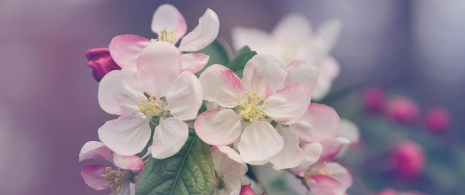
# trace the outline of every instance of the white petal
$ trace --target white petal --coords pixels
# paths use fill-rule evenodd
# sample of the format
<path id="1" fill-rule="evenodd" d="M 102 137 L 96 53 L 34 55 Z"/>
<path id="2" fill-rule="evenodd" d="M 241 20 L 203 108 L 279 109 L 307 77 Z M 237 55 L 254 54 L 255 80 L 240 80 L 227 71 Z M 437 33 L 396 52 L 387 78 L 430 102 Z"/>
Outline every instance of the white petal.
<path id="1" fill-rule="evenodd" d="M 278 170 L 293 168 L 299 165 L 301 162 L 303 158 L 303 152 L 301 148 L 299 146 L 299 139 L 296 133 L 292 130 L 288 128 L 277 128 L 277 132 L 283 137 L 284 143 L 283 149 L 276 155 L 271 159 L 270 163 L 273 164 L 273 169 Z"/>
<path id="2" fill-rule="evenodd" d="M 331 162 L 325 165 L 325 169 L 329 172 L 331 176 L 337 180 L 343 185 L 346 187 L 350 187 L 352 185 L 353 181 L 352 182 L 352 177 L 349 171 L 338 163 L 334 162 Z"/>
<path id="3" fill-rule="evenodd" d="M 233 40 L 233 45 L 236 50 L 238 50 L 245 46 L 249 46 L 253 50 L 260 54 L 267 54 L 272 55 L 282 60 L 282 54 L 277 46 L 273 41 L 272 36 L 268 33 L 264 31 L 257 29 L 252 28 L 236 27 L 231 32 Z"/>
<path id="4" fill-rule="evenodd" d="M 183 54 L 181 55 L 183 67 L 183 70 L 193 72 L 191 73 L 196 73 L 203 69 L 208 62 L 209 60 L 209 55 L 208 55 L 201 53 L 186 53 L 188 54 Z"/>
<path id="5" fill-rule="evenodd" d="M 268 96 L 274 93 L 283 86 L 285 80 L 287 75 L 286 67 L 283 62 L 274 57 L 270 55 L 264 54 L 256 54 L 252 59 L 247 62 L 244 69 L 242 82 L 244 89 L 250 92 L 255 92 L 259 95 L 264 95 Z"/>
<path id="6" fill-rule="evenodd" d="M 242 99 L 243 93 L 243 88 L 240 80 L 238 76 L 232 71 L 226 67 L 221 65 L 212 65 L 205 70 L 201 75 L 199 79 L 203 89 L 204 93 L 204 99 L 213 102 L 217 103 L 221 106 L 225 107 L 230 108 L 237 106 Z"/>
<path id="7" fill-rule="evenodd" d="M 339 75 L 340 71 L 340 66 L 338 63 L 332 56 L 327 55 L 325 56 L 324 56 L 315 62 L 317 64 L 315 64 L 319 69 L 320 73 L 320 77 L 323 77 L 328 80 L 333 81 Z"/>
<path id="8" fill-rule="evenodd" d="M 181 57 L 176 47 L 170 43 L 158 41 L 151 44 L 143 50 L 138 59 L 138 77 L 147 93 L 149 93 L 159 99 L 164 96 L 165 96 L 172 82 L 176 80 L 181 72 L 182 68 Z"/>
<path id="9" fill-rule="evenodd" d="M 284 145 L 283 137 L 277 133 L 275 128 L 269 123 L 264 121 L 257 121 L 252 123 L 244 129 L 238 147 L 242 160 L 247 163 L 253 165 L 262 165 L 267 163 L 271 158 L 282 150 Z"/>
<path id="10" fill-rule="evenodd" d="M 247 168 L 246 164 L 242 161 L 240 156 L 236 151 L 231 148 L 227 146 L 211 146 L 210 151 L 214 165 L 214 168 L 217 173 L 220 177 L 227 175 L 231 175 L 238 176 L 238 180 L 242 176 L 247 172 Z"/>
<path id="11" fill-rule="evenodd" d="M 178 78 L 172 85 L 167 93 L 166 98 L 168 105 L 164 109 L 170 111 L 171 115 L 181 120 L 188 120 L 195 119 L 200 108 L 202 104 L 203 95 L 202 88 L 198 79 L 193 73 L 189 72 L 183 72 Z"/>
<path id="12" fill-rule="evenodd" d="M 322 146 L 323 146 L 323 150 L 319 160 L 319 162 L 327 162 L 333 160 L 342 150 L 346 145 L 350 143 L 351 142 L 347 139 L 342 137 L 338 137 L 327 141 L 321 142 Z"/>
<path id="13" fill-rule="evenodd" d="M 124 71 L 119 70 L 115 70 L 108 73 L 101 81 L 99 85 L 98 98 L 99 103 L 102 109 L 108 113 L 118 115 L 123 115 L 135 113 L 139 112 L 138 104 L 140 100 L 146 99 L 143 92 L 137 85 L 130 77 L 129 75 L 126 75 Z"/>
<path id="14" fill-rule="evenodd" d="M 135 155 L 130 156 L 126 156 L 115 154 L 113 157 L 113 163 L 119 168 L 123 169 L 136 171 L 138 170 L 142 170 L 144 166 L 144 163 L 141 158 Z"/>
<path id="15" fill-rule="evenodd" d="M 153 16 L 152 25 L 151 23 L 151 28 L 153 32 L 158 34 L 159 36 L 161 31 L 167 29 L 165 30 L 171 31 L 176 29 L 177 31 L 177 40 L 178 40 L 185 35 L 187 27 L 185 20 L 181 13 L 173 6 L 169 4 L 165 4 L 158 7 Z"/>
<path id="16" fill-rule="evenodd" d="M 343 185 L 338 181 L 332 177 L 327 175 L 315 175 L 306 179 L 307 184 L 315 195 L 346 195 L 345 190 L 346 192 L 347 187 Z"/>
<path id="17" fill-rule="evenodd" d="M 105 145 L 116 153 L 123 155 L 134 155 L 142 151 L 147 144 L 150 138 L 151 132 L 149 125 L 150 118 L 143 118 L 139 116 L 133 115 L 127 115 L 119 117 L 118 119 L 108 121 L 98 130 L 99 138 Z"/>
<path id="18" fill-rule="evenodd" d="M 338 20 L 331 20 L 320 26 L 315 35 L 316 46 L 322 53 L 326 53 L 330 52 L 333 48 L 338 38 L 340 30 L 341 30 L 342 26 L 342 22 Z"/>
<path id="19" fill-rule="evenodd" d="M 303 48 L 307 48 L 311 45 L 312 31 L 310 24 L 306 17 L 300 14 L 294 13 L 288 15 L 280 21 L 273 31 L 273 39 L 275 43 L 279 45 L 285 55 L 286 60 L 296 60 L 297 55 L 299 51 Z"/>
<path id="20" fill-rule="evenodd" d="M 111 41 L 109 45 L 110 54 L 113 59 L 120 67 L 125 68 L 135 68 L 137 63 L 137 59 L 141 52 L 145 48 L 150 44 L 150 40 L 140 36 L 127 34 L 125 35 L 121 35 L 114 37 Z"/>
<path id="21" fill-rule="evenodd" d="M 334 109 L 328 106 L 321 104 L 315 103 L 311 103 L 302 119 L 296 123 L 289 126 L 296 131 L 301 139 L 307 142 L 319 142 L 327 140 L 334 138 L 336 134 L 339 129 L 340 119 L 338 115 Z"/>
<path id="22" fill-rule="evenodd" d="M 95 141 L 90 141 L 86 143 L 85 143 L 81 150 L 79 154 L 79 161 L 88 160 L 86 159 L 104 160 L 104 159 L 108 161 L 108 162 L 112 162 L 113 155 L 113 151 L 112 151 L 108 148 L 101 142 Z"/>
<path id="23" fill-rule="evenodd" d="M 232 143 L 240 136 L 241 132 L 241 121 L 242 117 L 238 115 L 233 111 L 229 109 L 220 109 L 209 110 L 205 112 L 198 116 L 194 124 L 196 132 L 200 139 L 201 139 L 208 144 L 213 145 L 217 145 L 222 146 L 227 145 Z"/>
<path id="24" fill-rule="evenodd" d="M 160 123 L 155 129 L 153 137 L 153 145 L 151 146 L 152 158 L 163 159 L 170 157 L 178 152 L 186 142 L 189 133 L 187 124 L 176 118 L 172 117 L 167 119 L 160 119 Z"/>
<path id="25" fill-rule="evenodd" d="M 309 167 L 318 161 L 322 152 L 323 148 L 323 147 L 320 143 L 317 142 L 313 143 L 306 144 L 302 147 L 303 153 L 303 159 L 299 166 L 294 169 L 294 171 L 297 175 L 304 176 L 305 171 L 309 169 Z"/>
<path id="26" fill-rule="evenodd" d="M 181 41 L 179 48 L 180 51 L 197 51 L 205 47 L 215 40 L 218 35 L 219 31 L 219 27 L 220 23 L 217 15 L 212 9 L 207 9 L 203 16 L 199 20 L 199 24 L 194 28 L 192 32 L 188 33 Z"/>
<path id="27" fill-rule="evenodd" d="M 318 67 L 305 61 L 299 60 L 295 60 L 289 64 L 287 68 L 288 72 L 287 79 L 286 77 L 285 85 L 289 85 L 293 83 L 301 83 L 305 85 L 308 89 L 311 94 L 316 87 L 319 76 L 319 72 Z"/>
<path id="28" fill-rule="evenodd" d="M 266 114 L 274 120 L 281 124 L 292 124 L 300 120 L 305 113 L 307 108 L 310 103 L 311 98 L 307 88 L 302 84 L 298 83 L 294 83 L 281 89 L 275 94 L 274 94 L 267 99 L 266 109 L 265 110 Z"/>
<path id="29" fill-rule="evenodd" d="M 360 137 L 360 133 L 357 125 L 351 121 L 350 121 L 346 119 L 341 119 L 340 127 L 338 133 L 337 132 L 337 137 L 343 137 L 348 139 L 351 143 L 355 143 L 359 141 Z"/>
<path id="30" fill-rule="evenodd" d="M 316 88 L 313 91 L 312 95 L 312 99 L 317 101 L 322 99 L 330 92 L 332 84 L 332 81 L 324 77 L 319 77 Z"/>

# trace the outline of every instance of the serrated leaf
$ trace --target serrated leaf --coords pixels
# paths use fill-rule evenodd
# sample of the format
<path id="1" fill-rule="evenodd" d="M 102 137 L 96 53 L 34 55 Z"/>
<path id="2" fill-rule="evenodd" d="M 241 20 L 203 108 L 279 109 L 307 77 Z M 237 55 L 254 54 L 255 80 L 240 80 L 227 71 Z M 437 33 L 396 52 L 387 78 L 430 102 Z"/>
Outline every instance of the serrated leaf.
<path id="1" fill-rule="evenodd" d="M 248 46 L 244 46 L 237 52 L 235 56 L 228 65 L 227 67 L 236 72 L 242 71 L 244 68 L 246 64 L 251 58 L 257 54 L 257 52 L 251 50 Z"/>
<path id="2" fill-rule="evenodd" d="M 231 51 L 228 45 L 223 40 L 219 39 L 215 39 L 213 42 L 203 49 L 198 52 L 203 53 L 209 55 L 210 57 L 209 61 L 203 70 L 199 71 L 196 75 L 199 76 L 204 69 L 208 67 L 213 64 L 218 64 L 225 65 L 229 64 Z"/>
<path id="3" fill-rule="evenodd" d="M 146 164 L 136 183 L 136 195 L 212 195 L 216 182 L 215 174 L 213 164 L 208 145 L 203 142 L 198 138 L 192 129 L 189 133 L 189 137 L 182 149 L 175 155 L 166 159 L 158 159 L 150 158 Z"/>

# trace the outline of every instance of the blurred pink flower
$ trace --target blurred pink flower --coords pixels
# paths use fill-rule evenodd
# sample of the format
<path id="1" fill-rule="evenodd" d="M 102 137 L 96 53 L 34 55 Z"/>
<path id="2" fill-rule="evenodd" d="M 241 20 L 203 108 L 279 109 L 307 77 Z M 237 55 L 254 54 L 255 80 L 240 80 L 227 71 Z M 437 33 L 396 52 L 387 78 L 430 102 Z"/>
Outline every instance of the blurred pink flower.
<path id="1" fill-rule="evenodd" d="M 388 188 L 389 189 L 384 189 L 380 191 L 377 193 L 375 194 L 378 195 L 398 195 L 397 191 L 396 191 L 392 189 Z"/>
<path id="2" fill-rule="evenodd" d="M 445 132 L 448 128 L 450 124 L 450 118 L 448 112 L 443 108 L 438 107 L 430 110 L 428 112 L 426 116 L 426 125 L 428 129 L 429 130 L 434 133 L 440 133 Z"/>
<path id="3" fill-rule="evenodd" d="M 393 149 L 391 158 L 393 165 L 393 169 L 396 175 L 403 179 L 409 180 L 414 179 L 422 172 L 424 165 L 425 161 L 424 152 L 422 148 L 416 143 L 412 141 L 404 141 L 398 145 Z"/>
<path id="4" fill-rule="evenodd" d="M 255 193 L 251 187 L 250 185 L 243 185 L 241 188 L 239 195 L 255 195 Z"/>
<path id="5" fill-rule="evenodd" d="M 314 166 L 306 176 L 306 182 L 310 189 L 313 194 L 318 195 L 345 195 L 347 190 L 352 184 L 352 177 L 349 171 L 345 168 L 339 164 L 334 162 L 326 163 L 317 165 L 319 166 Z"/>
<path id="6" fill-rule="evenodd" d="M 380 113 L 384 110 L 385 102 L 385 98 L 384 91 L 379 88 L 375 87 L 373 87 L 366 90 L 365 91 L 363 95 L 363 104 L 366 110 L 373 113 Z"/>
<path id="7" fill-rule="evenodd" d="M 402 123 L 412 123 L 416 121 L 418 119 L 419 115 L 419 109 L 416 103 L 414 102 L 410 99 L 406 97 L 402 96 L 398 96 L 393 98 L 388 102 L 387 111 L 387 115 L 393 120 Z"/>
<path id="8" fill-rule="evenodd" d="M 122 68 L 121 67 L 117 65 L 111 56 L 108 48 L 94 48 L 96 49 L 91 49 L 85 52 L 85 56 L 87 57 L 88 61 L 87 65 L 91 68 L 92 68 L 92 74 L 95 79 L 99 82 L 107 73 L 113 70 L 119 70 Z"/>

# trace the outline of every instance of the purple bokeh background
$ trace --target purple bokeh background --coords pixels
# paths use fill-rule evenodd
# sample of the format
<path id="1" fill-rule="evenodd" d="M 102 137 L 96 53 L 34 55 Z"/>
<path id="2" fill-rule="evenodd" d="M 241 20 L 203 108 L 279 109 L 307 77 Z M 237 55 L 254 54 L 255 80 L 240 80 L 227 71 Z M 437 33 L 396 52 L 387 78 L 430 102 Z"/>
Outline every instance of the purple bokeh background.
<path id="1" fill-rule="evenodd" d="M 90 69 L 86 67 L 85 50 L 97 47 L 106 47 L 114 36 L 122 34 L 136 34 L 151 38 L 155 36 L 150 29 L 152 14 L 158 6 L 168 1 L 59 0 L 26 1 L 0 0 L 0 172 L 1 177 L 0 185 L 1 195 L 44 194 L 65 194 L 70 195 L 93 194 L 108 194 L 109 192 L 97 192 L 89 188 L 80 179 L 80 168 L 92 162 L 78 163 L 78 154 L 82 145 L 89 140 L 97 140 L 97 130 L 106 120 L 114 118 L 101 110 L 97 101 L 98 83 L 93 80 Z M 366 86 L 375 85 L 409 94 L 426 109 L 438 105 L 443 106 L 450 111 L 454 122 L 446 138 L 452 141 L 463 140 L 465 135 L 461 128 L 465 126 L 465 121 L 459 119 L 463 116 L 465 93 L 465 64 L 465 2 L 459 0 L 443 1 L 426 0 L 420 1 L 323 0 L 221 1 L 206 0 L 188 1 L 175 0 L 169 2 L 177 7 L 186 18 L 189 30 L 193 29 L 207 7 L 217 12 L 221 21 L 220 37 L 230 42 L 230 29 L 236 25 L 253 26 L 270 31 L 279 19 L 287 13 L 296 11 L 304 14 L 317 26 L 328 19 L 337 18 L 343 21 L 343 31 L 334 53 L 342 67 L 342 72 L 335 85 L 360 79 Z"/>

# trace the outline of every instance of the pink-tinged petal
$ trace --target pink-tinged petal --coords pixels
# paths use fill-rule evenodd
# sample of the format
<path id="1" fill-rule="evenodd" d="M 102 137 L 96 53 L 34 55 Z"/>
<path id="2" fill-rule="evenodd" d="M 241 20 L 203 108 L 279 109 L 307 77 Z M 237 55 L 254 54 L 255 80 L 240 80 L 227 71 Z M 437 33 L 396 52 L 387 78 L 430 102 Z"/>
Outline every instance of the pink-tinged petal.
<path id="1" fill-rule="evenodd" d="M 101 142 L 95 141 L 90 141 L 86 143 L 85 143 L 81 150 L 79 154 L 79 161 L 87 160 L 88 159 L 103 160 L 107 160 L 108 162 L 112 162 L 113 156 L 113 151 L 112 151 L 108 148 Z"/>
<path id="2" fill-rule="evenodd" d="M 142 170 L 144 166 L 144 163 L 141 158 L 135 155 L 130 156 L 126 156 L 115 154 L 113 157 L 113 163 L 119 168 L 123 169 L 136 171 L 138 170 Z"/>
<path id="3" fill-rule="evenodd" d="M 203 96 L 202 88 L 200 83 L 197 77 L 193 73 L 189 72 L 183 72 L 178 78 L 171 86 L 166 96 L 168 104 L 164 109 L 170 111 L 171 115 L 181 120 L 188 120 L 195 119 L 200 108 L 202 104 Z"/>
<path id="4" fill-rule="evenodd" d="M 333 81 L 339 75 L 340 71 L 340 67 L 338 63 L 332 56 L 327 55 L 325 56 L 324 56 L 315 62 L 317 67 L 319 68 L 320 73 L 320 77 L 323 77 L 328 80 Z"/>
<path id="5" fill-rule="evenodd" d="M 208 62 L 209 60 L 209 55 L 208 55 L 201 53 L 189 53 L 185 54 L 182 54 L 181 56 L 182 60 L 183 70 L 193 72 L 191 73 L 196 73 L 203 69 Z"/>
<path id="6" fill-rule="evenodd" d="M 313 193 L 317 195 L 345 195 L 345 191 L 348 189 L 340 183 L 340 182 L 333 178 L 329 176 L 325 175 L 314 175 L 306 179 L 307 184 Z"/>
<path id="7" fill-rule="evenodd" d="M 275 94 L 271 95 L 266 101 L 266 106 L 265 113 L 274 120 L 281 124 L 292 124 L 300 120 L 305 113 L 309 104 L 311 99 L 310 94 L 307 88 L 302 84 L 298 83 L 294 83 L 285 87 L 281 89 Z"/>
<path id="8" fill-rule="evenodd" d="M 170 43 L 158 41 L 151 44 L 145 49 L 143 50 L 138 59 L 137 65 L 138 67 L 138 75 L 139 79 L 143 84 L 145 88 L 147 93 L 151 93 L 153 95 L 158 99 L 165 96 L 172 82 L 176 80 L 181 72 L 182 68 L 181 57 L 176 47 Z"/>
<path id="9" fill-rule="evenodd" d="M 312 95 L 312 99 L 316 101 L 318 101 L 322 99 L 330 92 L 332 85 L 332 81 L 327 79 L 328 78 L 322 77 L 320 76 L 317 82 L 317 85 L 315 89 L 313 90 Z"/>
<path id="10" fill-rule="evenodd" d="M 231 175 L 238 176 L 239 181 L 241 177 L 246 173 L 248 169 L 246 164 L 242 161 L 240 156 L 236 151 L 231 148 L 227 146 L 211 146 L 210 151 L 214 165 L 214 168 L 218 175 L 218 176 L 222 177 L 227 175 Z"/>
<path id="11" fill-rule="evenodd" d="M 149 127 L 150 118 L 143 118 L 139 116 L 135 115 L 126 115 L 120 117 L 117 119 L 108 121 L 98 130 L 99 138 L 106 146 L 116 153 L 123 155 L 134 155 L 142 151 L 147 144 L 150 138 L 151 132 L 150 125 Z"/>
<path id="12" fill-rule="evenodd" d="M 326 141 L 321 142 L 323 149 L 322 153 L 318 162 L 320 163 L 327 162 L 331 161 L 333 159 L 340 153 L 344 146 L 348 145 L 350 142 L 348 139 L 340 137 L 339 137 Z"/>
<path id="13" fill-rule="evenodd" d="M 115 36 L 111 41 L 109 45 L 110 54 L 113 59 L 120 67 L 125 68 L 135 68 L 137 63 L 137 59 L 141 52 L 145 48 L 150 44 L 150 40 L 140 36 L 128 34 L 124 35 Z"/>
<path id="14" fill-rule="evenodd" d="M 274 93 L 283 86 L 285 80 L 287 75 L 287 71 L 286 67 L 284 63 L 273 56 L 266 54 L 256 54 L 252 59 L 247 62 L 244 69 L 242 82 L 244 89 L 250 92 L 255 92 L 259 95 L 264 95 L 268 96 Z"/>
<path id="15" fill-rule="evenodd" d="M 255 195 L 255 193 L 251 186 L 249 185 L 243 185 L 240 190 L 240 191 L 239 195 Z"/>
<path id="16" fill-rule="evenodd" d="M 342 22 L 338 20 L 330 20 L 318 28 L 315 35 L 315 43 L 318 50 L 322 53 L 328 53 L 332 50 L 338 39 L 340 30 L 341 30 L 342 26 Z"/>
<path id="17" fill-rule="evenodd" d="M 315 103 L 311 103 L 301 120 L 289 126 L 296 131 L 301 139 L 308 142 L 318 142 L 327 140 L 331 139 L 335 137 L 339 129 L 340 119 L 338 115 L 334 109 L 328 106 L 321 104 Z"/>
<path id="18" fill-rule="evenodd" d="M 319 68 L 314 65 L 302 60 L 295 60 L 289 64 L 287 68 L 288 72 L 288 75 L 285 81 L 285 85 L 289 85 L 293 83 L 301 83 L 305 85 L 311 93 L 316 88 L 318 79 L 319 77 Z"/>
<path id="19" fill-rule="evenodd" d="M 303 177 L 305 172 L 309 169 L 309 167 L 318 161 L 322 152 L 323 148 L 323 147 L 320 143 L 317 142 L 313 143 L 306 144 L 302 147 L 303 153 L 303 159 L 300 165 L 294 169 L 294 173 L 298 175 Z"/>
<path id="20" fill-rule="evenodd" d="M 235 27 L 231 32 L 233 40 L 233 45 L 236 50 L 238 50 L 245 46 L 249 46 L 253 50 L 260 54 L 267 54 L 275 56 L 281 59 L 283 57 L 281 52 L 277 46 L 273 41 L 271 35 L 264 31 L 258 29 L 241 27 Z"/>
<path id="21" fill-rule="evenodd" d="M 236 114 L 233 110 L 227 109 L 222 109 L 220 108 L 207 111 L 198 116 L 194 124 L 196 132 L 200 139 L 201 139 L 208 144 L 213 145 L 222 146 L 230 144 L 234 142 L 240 136 L 241 132 L 241 121 L 242 117 Z"/>
<path id="22" fill-rule="evenodd" d="M 303 152 L 301 148 L 299 146 L 299 138 L 297 134 L 292 130 L 288 128 L 286 128 L 278 127 L 277 130 L 278 134 L 279 134 L 283 137 L 284 145 L 282 150 L 276 155 L 271 159 L 270 163 L 273 164 L 273 169 L 278 170 L 286 169 L 291 168 L 297 167 L 302 161 L 303 157 Z"/>
<path id="23" fill-rule="evenodd" d="M 176 30 L 177 30 L 177 40 L 178 40 L 185 35 L 187 28 L 187 26 L 184 18 L 180 12 L 173 6 L 169 4 L 165 4 L 158 7 L 153 16 L 153 18 L 151 26 L 152 31 L 157 34 L 160 35 L 161 31 L 165 30 L 165 29 L 169 31 Z"/>
<path id="24" fill-rule="evenodd" d="M 242 160 L 247 163 L 253 165 L 261 165 L 265 164 L 283 149 L 284 145 L 284 141 L 282 136 L 277 133 L 275 128 L 269 123 L 264 121 L 255 121 L 245 128 L 242 134 L 238 147 Z"/>
<path id="25" fill-rule="evenodd" d="M 280 46 L 283 52 L 286 56 L 287 60 L 292 60 L 296 59 L 295 57 L 298 52 L 302 47 L 307 48 L 309 47 L 311 43 L 312 33 L 312 29 L 309 22 L 305 16 L 296 13 L 292 13 L 283 18 L 278 24 L 275 28 L 272 33 L 273 37 L 273 41 Z"/>
<path id="26" fill-rule="evenodd" d="M 109 187 L 109 185 L 108 181 L 103 178 L 102 174 L 106 173 L 105 170 L 106 166 L 99 164 L 95 164 L 97 165 L 90 165 L 83 168 L 81 172 L 81 176 L 85 183 L 90 187 L 96 190 L 103 190 Z"/>
<path id="27" fill-rule="evenodd" d="M 347 139 L 352 143 L 356 143 L 359 141 L 360 137 L 360 133 L 357 125 L 351 121 L 350 121 L 346 119 L 341 119 L 340 127 L 338 133 L 337 132 L 337 137 L 342 137 Z"/>
<path id="28" fill-rule="evenodd" d="M 349 171 L 338 163 L 334 162 L 329 162 L 331 163 L 326 164 L 324 168 L 330 173 L 331 177 L 332 177 L 337 180 L 344 186 L 347 188 L 351 186 L 353 182 L 352 176 L 351 175 Z"/>
<path id="29" fill-rule="evenodd" d="M 115 70 L 119 70 L 122 68 L 121 67 L 117 65 L 111 56 L 108 48 L 94 48 L 96 49 L 91 49 L 85 52 L 85 55 L 88 60 L 87 65 L 89 66 L 88 67 L 92 68 L 92 74 L 96 81 L 100 82 L 100 81 L 105 75 L 111 71 Z"/>
<path id="30" fill-rule="evenodd" d="M 393 189 L 387 188 L 389 189 L 383 189 L 383 190 L 378 192 L 378 193 L 375 194 L 378 195 L 400 195 Z"/>
<path id="31" fill-rule="evenodd" d="M 99 85 L 98 96 L 98 100 L 100 105 L 103 110 L 110 114 L 123 115 L 135 113 L 139 112 L 138 104 L 140 100 L 146 99 L 143 92 L 131 78 L 131 75 L 121 70 L 114 70 L 107 74 L 101 81 Z"/>
<path id="32" fill-rule="evenodd" d="M 197 51 L 205 47 L 215 40 L 218 35 L 219 31 L 219 27 L 220 23 L 217 14 L 213 10 L 207 9 L 203 16 L 199 18 L 199 24 L 194 28 L 192 32 L 188 33 L 181 41 L 179 48 L 180 51 L 186 51 L 188 52 Z"/>
<path id="33" fill-rule="evenodd" d="M 242 99 L 243 93 L 243 88 L 240 80 L 238 76 L 232 71 L 226 67 L 222 65 L 216 65 L 216 64 L 207 68 L 201 75 L 199 79 L 203 89 L 204 93 L 204 99 L 213 102 L 217 103 L 221 106 L 225 107 L 230 108 L 237 106 Z"/>
<path id="34" fill-rule="evenodd" d="M 152 157 L 158 159 L 164 159 L 172 156 L 178 152 L 182 147 L 186 141 L 188 137 L 189 132 L 187 124 L 180 120 L 174 117 L 164 119 L 160 119 L 160 123 L 155 129 L 153 137 L 153 144 L 150 149 L 151 149 Z"/>

